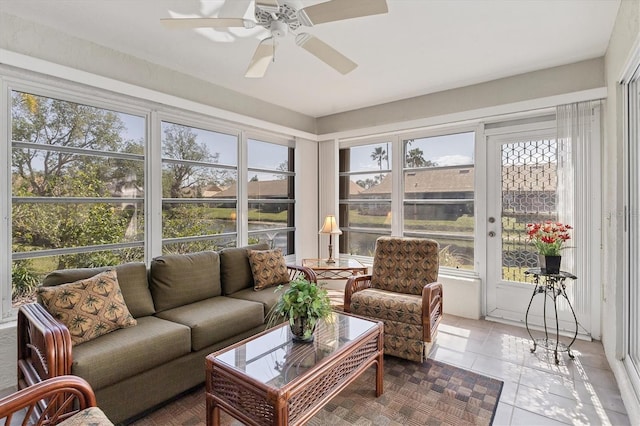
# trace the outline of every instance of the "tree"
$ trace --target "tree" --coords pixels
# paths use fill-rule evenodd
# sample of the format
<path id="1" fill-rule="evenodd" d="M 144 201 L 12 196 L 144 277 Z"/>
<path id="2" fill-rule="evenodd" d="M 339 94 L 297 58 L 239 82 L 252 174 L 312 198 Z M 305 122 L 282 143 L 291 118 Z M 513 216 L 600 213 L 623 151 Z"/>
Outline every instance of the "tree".
<path id="1" fill-rule="evenodd" d="M 163 174 L 163 196 L 167 198 L 183 198 L 186 192 L 190 192 L 193 197 L 201 197 L 204 186 L 213 180 L 213 174 L 209 168 L 196 165 L 189 162 L 196 162 L 217 163 L 220 153 L 211 154 L 205 144 L 198 143 L 197 136 L 190 127 L 183 126 L 175 124 L 171 124 L 164 129 L 163 150 L 164 158 L 176 160 L 187 160 L 178 162 L 167 162 Z"/>
<path id="2" fill-rule="evenodd" d="M 100 155 L 99 151 L 116 152 L 141 150 L 142 143 L 123 139 L 124 125 L 117 114 L 106 110 L 59 100 L 15 92 L 12 95 L 12 137 L 23 146 L 15 146 L 12 152 L 12 194 L 23 199 L 14 203 L 12 213 L 13 251 L 17 252 L 98 245 L 120 242 L 131 216 L 131 212 L 109 203 L 56 201 L 55 197 L 98 198 L 112 195 L 125 184 L 123 177 L 143 182 L 144 164 L 141 160 L 134 168 L 129 160 L 120 160 Z M 91 266 L 117 263 L 121 259 L 114 253 L 104 251 L 58 256 L 58 268 Z M 48 203 L 31 203 L 28 198 L 35 196 L 47 198 Z"/>
<path id="3" fill-rule="evenodd" d="M 288 160 L 286 160 L 282 162 L 277 166 L 277 170 L 283 172 L 288 172 L 289 170 Z M 287 179 L 288 176 L 283 174 L 284 175 L 278 175 L 275 177 L 279 180 L 283 180 Z"/>
<path id="4" fill-rule="evenodd" d="M 380 145 L 379 147 L 375 147 L 374 151 L 372 152 L 371 157 L 375 162 L 376 160 L 381 171 L 382 169 L 382 161 L 386 160 L 387 162 L 387 169 L 388 167 L 388 157 L 386 149 L 385 151 Z M 384 176 L 383 174 L 380 174 L 380 180 L 382 180 Z"/>
<path id="5" fill-rule="evenodd" d="M 382 161 L 387 160 L 387 152 L 380 145 L 379 147 L 375 147 L 374 151 L 372 152 L 371 157 L 374 161 L 376 161 L 381 171 L 382 169 Z"/>
<path id="6" fill-rule="evenodd" d="M 426 161 L 424 158 L 424 154 L 420 148 L 413 148 L 407 152 L 406 161 L 407 167 L 426 167 L 432 161 Z"/>
<path id="7" fill-rule="evenodd" d="M 365 189 L 368 189 L 376 185 L 381 181 L 377 175 L 374 179 L 368 178 L 364 180 L 359 180 L 355 182 L 360 186 Z"/>

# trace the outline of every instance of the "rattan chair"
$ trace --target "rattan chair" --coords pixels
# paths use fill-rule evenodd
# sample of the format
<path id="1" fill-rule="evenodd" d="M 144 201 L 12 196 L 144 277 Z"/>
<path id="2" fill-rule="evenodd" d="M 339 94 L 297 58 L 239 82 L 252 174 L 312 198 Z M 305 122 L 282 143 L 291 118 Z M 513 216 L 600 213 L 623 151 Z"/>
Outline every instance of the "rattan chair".
<path id="1" fill-rule="evenodd" d="M 438 281 L 439 262 L 438 257 L 439 246 L 436 241 L 422 238 L 382 237 L 377 238 L 372 274 L 350 277 L 346 283 L 344 299 L 344 311 L 382 321 L 384 325 L 384 350 L 386 354 L 420 362 L 425 359 L 427 352 L 425 343 L 431 343 L 435 338 L 438 326 L 443 314 L 443 297 L 442 286 Z"/>
<path id="2" fill-rule="evenodd" d="M 22 389 L 12 394 L 0 399 L 0 424 L 10 425 L 17 424 L 38 426 L 43 425 L 77 426 L 84 425 L 109 426 L 113 425 L 104 414 L 96 405 L 95 395 L 90 385 L 83 379 L 77 376 L 65 375 L 48 379 Z"/>

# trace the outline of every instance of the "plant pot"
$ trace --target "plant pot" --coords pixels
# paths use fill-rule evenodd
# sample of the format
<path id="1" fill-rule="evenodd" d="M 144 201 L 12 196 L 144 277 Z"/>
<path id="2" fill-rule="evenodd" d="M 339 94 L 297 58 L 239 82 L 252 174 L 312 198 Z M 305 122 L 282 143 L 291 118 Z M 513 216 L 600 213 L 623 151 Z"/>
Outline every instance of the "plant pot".
<path id="1" fill-rule="evenodd" d="M 307 317 L 298 317 L 294 319 L 294 322 L 290 326 L 291 331 L 293 336 L 292 341 L 300 343 L 308 343 L 313 342 L 314 338 L 313 332 L 315 328 L 315 324 L 311 325 Z M 309 337 L 305 338 L 305 333 L 310 330 Z"/>
<path id="2" fill-rule="evenodd" d="M 561 260 L 562 256 L 546 255 L 538 255 L 538 260 L 540 269 L 543 274 L 559 274 L 560 272 Z"/>

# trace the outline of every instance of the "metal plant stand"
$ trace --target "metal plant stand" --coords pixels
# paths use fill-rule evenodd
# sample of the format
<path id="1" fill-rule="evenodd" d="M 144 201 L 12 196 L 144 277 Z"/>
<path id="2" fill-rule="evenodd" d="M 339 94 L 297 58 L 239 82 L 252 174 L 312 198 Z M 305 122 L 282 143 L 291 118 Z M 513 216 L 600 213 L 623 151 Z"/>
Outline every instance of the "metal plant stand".
<path id="1" fill-rule="evenodd" d="M 578 324 L 575 312 L 567 296 L 565 288 L 565 280 L 568 278 L 574 280 L 578 277 L 567 272 L 561 271 L 557 274 L 552 274 L 542 273 L 539 267 L 525 271 L 525 275 L 532 275 L 534 279 L 535 287 L 528 306 L 525 316 L 525 323 L 527 331 L 533 342 L 533 347 L 529 350 L 534 353 L 538 345 L 548 350 L 553 350 L 556 364 L 559 364 L 558 352 L 567 352 L 571 360 L 575 357 L 571 352 L 571 346 L 575 342 L 578 331 Z M 560 342 L 560 338 L 558 318 L 557 301 L 561 296 L 565 299 L 572 313 L 575 325 L 575 332 L 571 341 L 567 344 Z M 544 338 L 534 338 L 529 328 L 528 319 L 529 313 L 534 297 L 539 294 L 544 294 L 543 312 L 544 332 Z M 553 302 L 555 318 L 555 339 L 549 337 L 549 333 L 547 321 L 547 305 L 546 301 L 547 297 L 551 298 Z"/>

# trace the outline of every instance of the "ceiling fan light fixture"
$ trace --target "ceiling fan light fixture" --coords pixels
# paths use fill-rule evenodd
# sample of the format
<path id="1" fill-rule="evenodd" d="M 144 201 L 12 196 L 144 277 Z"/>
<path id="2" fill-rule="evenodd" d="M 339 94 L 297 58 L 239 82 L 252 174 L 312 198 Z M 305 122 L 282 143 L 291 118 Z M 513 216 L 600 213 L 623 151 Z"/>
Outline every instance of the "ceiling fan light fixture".
<path id="1" fill-rule="evenodd" d="M 273 37 L 276 38 L 280 38 L 284 37 L 288 34 L 289 26 L 285 22 L 277 20 L 275 20 L 271 22 L 270 27 L 270 31 Z"/>

